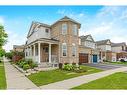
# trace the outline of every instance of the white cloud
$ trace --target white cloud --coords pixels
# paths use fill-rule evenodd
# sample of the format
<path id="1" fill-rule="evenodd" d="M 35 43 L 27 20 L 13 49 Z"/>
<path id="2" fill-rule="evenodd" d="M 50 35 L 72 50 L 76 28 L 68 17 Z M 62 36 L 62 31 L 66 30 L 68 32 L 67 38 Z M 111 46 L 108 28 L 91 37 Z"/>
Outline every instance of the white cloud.
<path id="1" fill-rule="evenodd" d="M 0 18 L 0 24 L 4 25 L 4 21 L 5 22 L 3 17 L 1 15 Z"/>

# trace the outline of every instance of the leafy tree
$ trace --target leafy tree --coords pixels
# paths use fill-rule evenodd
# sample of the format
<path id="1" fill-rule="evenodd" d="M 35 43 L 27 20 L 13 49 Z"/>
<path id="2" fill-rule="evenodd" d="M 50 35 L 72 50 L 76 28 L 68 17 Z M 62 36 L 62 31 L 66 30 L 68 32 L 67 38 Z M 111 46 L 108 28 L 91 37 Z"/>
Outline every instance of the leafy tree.
<path id="1" fill-rule="evenodd" d="M 1 24 L 0 26 L 0 47 L 1 49 L 3 45 L 7 42 L 7 38 L 8 36 L 4 29 L 4 28 Z"/>
<path id="2" fill-rule="evenodd" d="M 4 56 L 5 54 L 5 50 L 1 48 L 0 49 L 0 57 Z"/>

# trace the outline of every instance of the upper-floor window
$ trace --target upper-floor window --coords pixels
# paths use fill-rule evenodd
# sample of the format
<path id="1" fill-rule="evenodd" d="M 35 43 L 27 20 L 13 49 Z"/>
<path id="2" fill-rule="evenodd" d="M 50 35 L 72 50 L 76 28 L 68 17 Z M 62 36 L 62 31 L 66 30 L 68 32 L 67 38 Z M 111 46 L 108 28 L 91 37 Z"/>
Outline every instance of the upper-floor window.
<path id="1" fill-rule="evenodd" d="M 62 45 L 62 54 L 63 56 L 67 56 L 67 45 L 68 44 L 64 43 Z"/>
<path id="2" fill-rule="evenodd" d="M 124 51 L 124 46 L 122 46 L 122 50 Z"/>
<path id="3" fill-rule="evenodd" d="M 67 34 L 67 24 L 63 23 L 65 24 L 62 24 L 62 33 L 63 35 Z"/>
<path id="4" fill-rule="evenodd" d="M 73 34 L 75 35 L 79 34 L 77 32 L 78 28 L 77 30 L 77 25 L 75 23 L 72 28 Z"/>
<path id="5" fill-rule="evenodd" d="M 45 32 L 48 33 L 49 33 L 49 29 L 45 29 Z"/>
<path id="6" fill-rule="evenodd" d="M 74 44 L 72 44 L 72 56 L 76 56 L 76 45 Z"/>

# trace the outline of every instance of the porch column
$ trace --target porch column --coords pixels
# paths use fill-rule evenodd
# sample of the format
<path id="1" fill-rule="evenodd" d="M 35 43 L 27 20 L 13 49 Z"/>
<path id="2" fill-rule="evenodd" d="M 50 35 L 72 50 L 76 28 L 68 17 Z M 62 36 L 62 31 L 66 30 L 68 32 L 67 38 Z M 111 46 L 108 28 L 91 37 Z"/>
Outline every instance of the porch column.
<path id="1" fill-rule="evenodd" d="M 38 43 L 38 63 L 40 63 L 40 43 Z"/>
<path id="2" fill-rule="evenodd" d="M 34 57 L 34 61 L 35 59 L 35 45 L 33 45 L 34 49 L 33 55 Z"/>
<path id="3" fill-rule="evenodd" d="M 25 59 L 27 55 L 26 56 L 27 48 L 25 48 Z"/>
<path id="4" fill-rule="evenodd" d="M 51 63 L 51 44 L 49 44 L 49 63 Z"/>
<path id="5" fill-rule="evenodd" d="M 32 46 L 30 46 L 30 55 L 32 59 Z"/>

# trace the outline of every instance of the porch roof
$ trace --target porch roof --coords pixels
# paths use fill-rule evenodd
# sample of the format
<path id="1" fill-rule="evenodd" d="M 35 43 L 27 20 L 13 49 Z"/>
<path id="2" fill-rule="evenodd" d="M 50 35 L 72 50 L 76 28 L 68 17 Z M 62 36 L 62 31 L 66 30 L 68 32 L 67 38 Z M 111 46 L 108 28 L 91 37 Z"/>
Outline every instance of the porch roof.
<path id="1" fill-rule="evenodd" d="M 28 44 L 26 44 L 26 46 L 31 45 L 35 43 L 45 43 L 56 44 L 60 43 L 58 42 L 60 41 L 52 38 L 51 39 L 45 38 L 40 38 Z"/>

